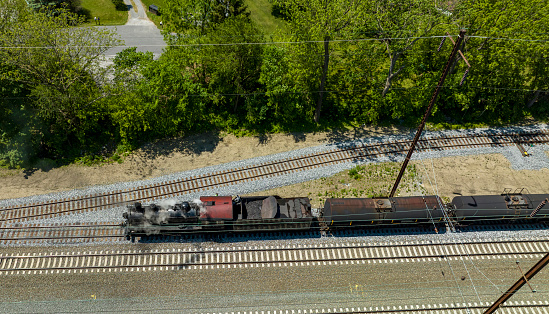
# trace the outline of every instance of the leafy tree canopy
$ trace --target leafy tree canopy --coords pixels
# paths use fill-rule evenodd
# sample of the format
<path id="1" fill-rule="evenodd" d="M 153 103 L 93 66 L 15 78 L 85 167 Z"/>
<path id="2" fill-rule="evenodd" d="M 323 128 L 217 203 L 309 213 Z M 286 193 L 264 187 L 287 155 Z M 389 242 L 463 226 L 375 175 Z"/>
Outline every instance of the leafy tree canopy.
<path id="1" fill-rule="evenodd" d="M 99 66 L 105 51 L 119 42 L 109 30 L 95 28 L 73 27 L 83 22 L 83 18 L 63 8 L 56 9 L 57 14 L 53 15 L 45 9 L 34 12 L 23 11 L 3 26 L 0 35 L 0 45 L 7 48 L 0 50 L 0 59 L 5 65 L 2 78 L 15 84 L 19 84 L 29 91 L 29 97 L 26 102 L 26 107 L 42 122 L 31 127 L 35 138 L 41 139 L 42 150 L 53 152 L 65 150 L 69 147 L 93 142 L 89 135 L 99 128 L 98 122 L 101 120 L 102 110 L 98 101 L 105 96 L 101 91 L 106 79 L 106 69 Z"/>
<path id="2" fill-rule="evenodd" d="M 243 0 L 175 0 L 167 2 L 167 6 L 163 13 L 166 23 L 166 31 L 169 33 L 176 33 L 182 35 L 192 36 L 203 35 L 210 30 L 214 28 L 230 17 L 241 16 L 249 17 L 249 12 Z"/>

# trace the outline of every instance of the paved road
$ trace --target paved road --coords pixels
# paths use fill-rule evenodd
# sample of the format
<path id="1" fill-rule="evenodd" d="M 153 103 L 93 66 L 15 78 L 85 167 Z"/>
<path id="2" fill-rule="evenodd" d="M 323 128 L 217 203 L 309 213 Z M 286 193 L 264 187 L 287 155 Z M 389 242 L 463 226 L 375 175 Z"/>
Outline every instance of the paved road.
<path id="1" fill-rule="evenodd" d="M 126 24 L 121 26 L 103 26 L 107 29 L 114 29 L 125 43 L 125 47 L 116 47 L 109 50 L 105 53 L 106 57 L 109 59 L 113 58 L 117 53 L 128 47 L 137 47 L 137 51 L 143 52 L 148 51 L 152 51 L 156 59 L 162 54 L 163 49 L 166 45 L 160 32 L 154 23 L 147 18 L 145 8 L 140 0 L 133 0 L 137 8 L 132 7 L 130 0 L 123 1 L 130 7 L 128 20 Z"/>

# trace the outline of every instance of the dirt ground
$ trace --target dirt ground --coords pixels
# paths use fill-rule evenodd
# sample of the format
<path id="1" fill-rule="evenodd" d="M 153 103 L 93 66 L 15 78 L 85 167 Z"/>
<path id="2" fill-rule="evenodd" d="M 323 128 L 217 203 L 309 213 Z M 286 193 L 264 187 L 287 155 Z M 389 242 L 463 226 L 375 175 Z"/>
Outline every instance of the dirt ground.
<path id="1" fill-rule="evenodd" d="M 545 168 L 538 170 L 513 170 L 508 160 L 502 154 L 489 154 L 487 155 L 475 155 L 464 157 L 450 157 L 419 161 L 411 161 L 408 168 L 415 166 L 415 179 L 411 179 L 407 170 L 399 186 L 398 196 L 421 195 L 439 195 L 447 201 L 460 194 L 465 195 L 500 194 L 507 188 L 514 190 L 525 188 L 525 192 L 534 193 L 549 193 L 549 169 Z M 378 178 L 366 177 L 360 180 L 352 180 L 346 171 L 326 180 L 321 179 L 252 194 L 257 195 L 282 195 L 290 197 L 309 196 L 313 205 L 321 206 L 326 198 L 333 197 L 373 197 L 367 193 L 361 193 L 370 186 L 379 194 L 386 196 L 395 181 L 401 164 L 396 167 L 387 162 L 384 167 L 393 166 L 383 185 L 378 182 Z M 373 167 L 367 166 L 366 172 Z"/>
<path id="2" fill-rule="evenodd" d="M 198 135 L 150 144 L 143 147 L 125 158 L 123 163 L 114 163 L 97 166 L 73 165 L 50 169 L 37 169 L 30 171 L 0 169 L 0 199 L 14 198 L 82 188 L 90 186 L 145 179 L 182 171 L 223 163 L 282 152 L 327 143 L 335 143 L 359 138 L 391 134 L 404 131 L 396 128 L 378 128 L 366 127 L 351 130 L 316 133 L 275 134 L 266 136 L 238 138 L 232 135 L 221 134 L 212 134 Z M 442 158 L 433 161 L 439 195 L 451 197 L 456 193 L 469 194 L 500 193 L 505 188 L 526 188 L 532 193 L 549 192 L 549 169 L 516 171 L 510 168 L 510 163 L 501 154 L 475 156 Z M 310 189 L 310 185 L 279 188 L 276 192 L 281 195 L 297 194 L 306 195 L 310 192 L 300 189 Z M 433 191 L 422 165 L 415 162 L 425 190 L 429 193 Z M 425 167 L 432 173 L 431 161 L 424 161 Z M 316 190 L 324 187 L 317 185 Z"/>

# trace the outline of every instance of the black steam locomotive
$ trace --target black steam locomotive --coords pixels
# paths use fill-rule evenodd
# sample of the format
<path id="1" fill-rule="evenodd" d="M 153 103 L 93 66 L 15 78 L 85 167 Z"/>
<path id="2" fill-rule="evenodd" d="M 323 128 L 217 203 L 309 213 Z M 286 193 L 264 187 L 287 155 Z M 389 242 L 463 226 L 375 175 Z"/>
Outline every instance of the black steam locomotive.
<path id="1" fill-rule="evenodd" d="M 369 225 L 420 224 L 430 224 L 463 225 L 480 221 L 527 220 L 540 220 L 549 218 L 549 206 L 545 207 L 549 200 L 549 194 L 525 194 L 520 193 L 504 193 L 500 195 L 458 196 L 446 205 L 439 196 L 421 196 L 378 198 L 335 198 L 327 199 L 323 208 L 317 210 L 314 215 L 308 197 L 290 198 L 281 198 L 277 196 L 250 197 L 212 196 L 204 196 L 194 201 L 176 202 L 172 204 L 156 204 L 144 205 L 137 203 L 129 206 L 123 215 L 126 220 L 123 225 L 128 239 L 140 236 L 157 234 L 170 235 L 216 231 L 229 232 L 262 231 L 309 230 L 314 228 L 327 229 L 335 229 Z"/>
<path id="2" fill-rule="evenodd" d="M 168 205 L 160 205 L 156 204 L 144 205 L 138 203 L 128 206 L 127 212 L 123 213 L 126 238 L 132 238 L 136 236 L 159 234 L 170 235 L 193 232 L 228 231 L 233 232 L 277 230 L 309 230 L 315 218 L 312 214 L 310 201 L 307 197 L 297 198 L 281 198 L 277 196 L 251 197 L 212 196 L 203 196 L 196 200 L 180 202 Z"/>

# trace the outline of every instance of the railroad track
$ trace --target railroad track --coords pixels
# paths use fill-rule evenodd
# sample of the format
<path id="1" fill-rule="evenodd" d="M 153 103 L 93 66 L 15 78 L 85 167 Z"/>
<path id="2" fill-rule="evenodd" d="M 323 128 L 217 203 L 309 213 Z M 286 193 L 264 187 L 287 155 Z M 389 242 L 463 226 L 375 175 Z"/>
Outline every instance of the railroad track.
<path id="1" fill-rule="evenodd" d="M 168 249 L 145 251 L 140 250 L 92 251 L 62 253 L 0 254 L 0 275 L 50 274 L 54 273 L 123 272 L 233 268 L 281 267 L 381 263 L 402 263 L 430 261 L 482 259 L 516 259 L 521 257 L 540 258 L 549 250 L 549 238 L 538 238 L 538 239 L 486 242 L 476 241 L 458 244 L 454 243 L 401 242 L 382 245 L 363 243 L 284 246 L 216 248 Z"/>
<path id="2" fill-rule="evenodd" d="M 284 310 L 260 311 L 264 314 L 290 314 L 301 313 L 305 314 L 322 313 L 343 314 L 368 313 L 401 313 L 405 314 L 426 313 L 449 314 L 481 314 L 492 305 L 490 302 L 458 303 L 447 304 L 426 304 L 368 307 L 336 307 L 318 308 L 314 309 L 310 308 L 305 308 L 301 310 Z M 503 314 L 532 313 L 549 314 L 549 301 L 546 300 L 542 301 L 508 301 L 498 309 L 497 314 Z M 255 311 L 240 311 L 237 313 L 246 314 L 256 314 L 259 312 Z M 209 314 L 226 314 L 226 311 L 218 312 L 206 312 Z M 205 312 L 196 312 L 196 314 L 200 314 Z"/>
<path id="3" fill-rule="evenodd" d="M 0 223 L 12 223 L 75 213 L 99 210 L 125 205 L 131 202 L 148 202 L 169 197 L 175 197 L 223 186 L 252 181 L 323 167 L 345 162 L 358 161 L 385 155 L 397 155 L 406 152 L 409 148 L 411 141 L 394 141 L 385 143 L 339 147 L 328 151 L 275 161 L 213 173 L 190 177 L 123 190 L 118 190 L 107 193 L 90 195 L 45 202 L 13 206 L 0 208 Z M 481 147 L 501 147 L 515 145 L 524 150 L 523 144 L 532 144 L 549 143 L 549 132 L 537 132 L 533 133 L 487 134 L 475 136 L 463 136 L 428 138 L 419 140 L 416 151 L 459 149 Z"/>
<path id="4" fill-rule="evenodd" d="M 305 308 L 301 310 L 284 310 L 262 311 L 259 313 L 268 314 L 290 314 L 301 313 L 305 314 L 322 313 L 342 314 L 361 313 L 397 313 L 410 314 L 417 313 L 458 314 L 482 314 L 492 304 L 488 302 L 479 302 L 477 303 L 462 303 L 440 304 L 407 305 L 389 306 L 367 307 L 336 307 L 318 308 L 314 309 L 310 308 Z M 549 301 L 508 301 L 498 309 L 497 314 L 503 314 L 532 313 L 549 314 Z M 255 311 L 240 311 L 237 313 L 246 314 L 256 314 L 259 312 Z M 226 311 L 218 312 L 206 312 L 209 314 L 226 314 Z M 205 312 L 196 312 L 196 314 L 200 314 Z"/>
<path id="5" fill-rule="evenodd" d="M 95 242 L 99 241 L 103 242 L 107 241 L 111 242 L 124 240 L 123 230 L 120 225 L 109 223 L 82 223 L 60 224 L 38 224 L 36 223 L 23 226 L 0 227 L 0 245 L 12 246 L 14 245 L 37 244 L 44 243 L 53 244 L 77 242 Z"/>

